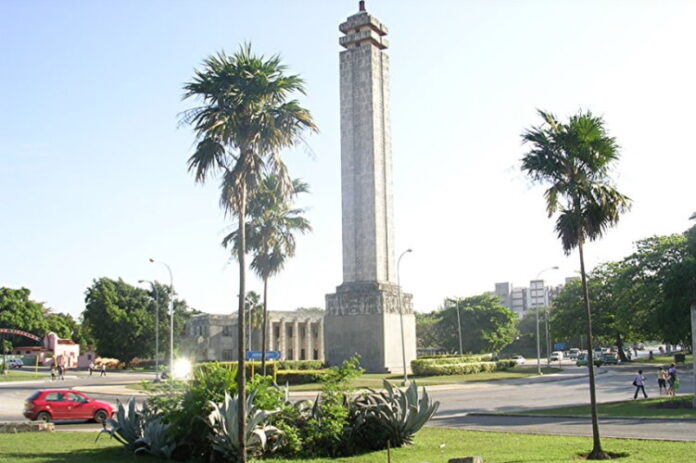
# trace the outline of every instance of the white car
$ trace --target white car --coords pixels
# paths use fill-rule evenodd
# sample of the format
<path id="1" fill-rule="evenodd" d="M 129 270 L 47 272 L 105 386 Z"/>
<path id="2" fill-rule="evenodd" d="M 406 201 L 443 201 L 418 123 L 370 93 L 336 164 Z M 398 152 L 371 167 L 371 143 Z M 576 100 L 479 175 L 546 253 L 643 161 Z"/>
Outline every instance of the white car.
<path id="1" fill-rule="evenodd" d="M 21 368 L 25 365 L 24 364 L 21 360 L 9 360 L 8 363 L 9 367 L 14 369 Z"/>
<path id="2" fill-rule="evenodd" d="M 559 351 L 553 351 L 550 357 L 550 361 L 559 361 L 563 360 L 564 356 L 563 357 L 563 352 Z"/>
<path id="3" fill-rule="evenodd" d="M 515 361 L 516 365 L 525 365 L 526 361 L 526 360 L 523 356 L 519 355 L 516 355 L 511 359 Z"/>

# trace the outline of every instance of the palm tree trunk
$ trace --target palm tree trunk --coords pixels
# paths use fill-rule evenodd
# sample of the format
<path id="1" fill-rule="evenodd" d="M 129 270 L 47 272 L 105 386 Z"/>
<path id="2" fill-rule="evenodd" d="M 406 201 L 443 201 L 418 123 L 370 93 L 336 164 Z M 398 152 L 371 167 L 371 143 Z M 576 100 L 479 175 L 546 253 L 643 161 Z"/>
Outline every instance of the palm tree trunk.
<path id="1" fill-rule="evenodd" d="M 264 276 L 263 301 L 263 313 L 262 344 L 261 348 L 262 352 L 262 372 L 265 377 L 266 374 L 266 363 L 267 341 L 266 337 L 267 329 L 267 286 L 268 278 Z"/>
<path id="2" fill-rule="evenodd" d="M 239 450 L 239 462 L 244 463 L 247 461 L 245 436 L 246 419 L 245 401 L 246 403 L 245 385 L 246 373 L 245 368 L 244 336 L 245 280 L 245 237 L 246 194 L 246 185 L 242 183 L 241 188 L 239 209 L 238 213 L 239 231 L 239 246 L 238 250 L 239 272 L 238 329 L 238 418 Z"/>
<path id="3" fill-rule="evenodd" d="M 593 349 L 592 340 L 592 324 L 590 303 L 584 262 L 583 241 L 584 240 L 580 239 L 578 245 L 580 260 L 583 296 L 587 314 L 587 336 L 589 383 L 590 391 L 593 443 L 593 448 L 587 459 L 601 460 L 599 459 L 608 459 L 608 455 L 602 450 L 600 438 L 597 412 L 595 382 Z"/>

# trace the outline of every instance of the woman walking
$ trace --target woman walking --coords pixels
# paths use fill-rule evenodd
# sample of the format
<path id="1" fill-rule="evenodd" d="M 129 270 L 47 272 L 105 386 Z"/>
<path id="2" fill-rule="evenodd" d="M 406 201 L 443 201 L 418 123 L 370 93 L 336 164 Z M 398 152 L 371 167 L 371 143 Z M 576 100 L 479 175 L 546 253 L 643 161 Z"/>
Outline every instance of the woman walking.
<path id="1" fill-rule="evenodd" d="M 668 376 L 667 373 L 663 367 L 661 367 L 658 372 L 657 376 L 658 380 L 658 384 L 660 395 L 666 394 L 668 393 L 667 386 L 667 380 Z"/>
<path id="2" fill-rule="evenodd" d="M 644 399 L 648 397 L 645 390 L 644 385 L 645 378 L 642 374 L 642 370 L 638 370 L 638 374 L 634 377 L 633 384 L 636 388 L 634 395 L 634 400 L 638 397 L 638 392 L 642 390 L 642 392 L 644 396 Z"/>

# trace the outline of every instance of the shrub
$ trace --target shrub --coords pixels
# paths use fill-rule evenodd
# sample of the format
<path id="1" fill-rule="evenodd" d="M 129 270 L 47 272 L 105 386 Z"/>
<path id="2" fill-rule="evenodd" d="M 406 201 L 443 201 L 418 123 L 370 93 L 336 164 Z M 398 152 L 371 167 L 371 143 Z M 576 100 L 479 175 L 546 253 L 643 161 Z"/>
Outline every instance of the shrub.
<path id="1" fill-rule="evenodd" d="M 461 375 L 474 374 L 484 372 L 490 372 L 498 370 L 503 370 L 514 366 L 515 362 L 511 360 L 491 361 L 464 363 L 447 363 L 443 364 L 427 362 L 423 362 L 419 360 L 414 360 L 411 364 L 414 375 L 424 376 L 447 375 Z"/>
<path id="2" fill-rule="evenodd" d="M 303 384 L 321 381 L 327 374 L 327 370 L 281 370 L 276 373 L 276 383 L 280 385 L 289 384 Z"/>
<path id="3" fill-rule="evenodd" d="M 278 369 L 279 370 L 322 370 L 325 366 L 323 362 L 318 360 L 301 360 L 297 361 L 285 360 L 276 362 Z"/>

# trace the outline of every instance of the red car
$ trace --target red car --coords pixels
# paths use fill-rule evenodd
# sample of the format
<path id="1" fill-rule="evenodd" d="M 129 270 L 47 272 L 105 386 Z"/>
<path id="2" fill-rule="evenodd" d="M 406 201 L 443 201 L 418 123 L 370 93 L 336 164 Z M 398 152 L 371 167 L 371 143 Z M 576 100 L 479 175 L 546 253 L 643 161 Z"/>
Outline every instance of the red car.
<path id="1" fill-rule="evenodd" d="M 70 420 L 93 420 L 97 422 L 102 422 L 113 415 L 113 407 L 107 403 L 91 399 L 83 393 L 73 390 L 62 390 L 52 389 L 37 391 L 27 398 L 25 405 L 24 416 L 31 420 L 53 421 Z"/>

